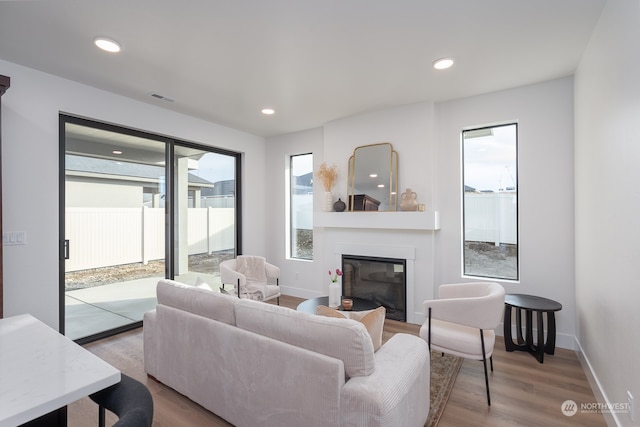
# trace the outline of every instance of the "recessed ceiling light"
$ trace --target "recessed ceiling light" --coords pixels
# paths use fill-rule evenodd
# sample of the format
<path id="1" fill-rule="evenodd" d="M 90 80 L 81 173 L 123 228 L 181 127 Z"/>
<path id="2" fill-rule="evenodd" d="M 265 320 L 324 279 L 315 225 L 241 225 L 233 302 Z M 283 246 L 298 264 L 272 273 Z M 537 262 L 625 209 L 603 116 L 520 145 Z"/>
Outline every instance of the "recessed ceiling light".
<path id="1" fill-rule="evenodd" d="M 117 155 L 121 155 L 123 152 L 119 150 L 113 150 L 112 153 Z"/>
<path id="2" fill-rule="evenodd" d="M 101 49 L 108 52 L 115 53 L 120 52 L 121 48 L 120 44 L 113 40 L 103 37 L 96 37 L 94 40 L 94 44 Z"/>
<path id="3" fill-rule="evenodd" d="M 275 114 L 275 110 L 271 108 L 264 108 L 260 111 L 264 114 L 267 115 L 271 115 Z"/>
<path id="4" fill-rule="evenodd" d="M 440 70 L 446 69 L 452 67 L 455 61 L 451 58 L 442 58 L 435 61 L 434 60 L 433 66 L 435 69 Z"/>
<path id="5" fill-rule="evenodd" d="M 371 178 L 376 178 L 378 175 L 379 174 L 373 173 L 368 176 Z"/>

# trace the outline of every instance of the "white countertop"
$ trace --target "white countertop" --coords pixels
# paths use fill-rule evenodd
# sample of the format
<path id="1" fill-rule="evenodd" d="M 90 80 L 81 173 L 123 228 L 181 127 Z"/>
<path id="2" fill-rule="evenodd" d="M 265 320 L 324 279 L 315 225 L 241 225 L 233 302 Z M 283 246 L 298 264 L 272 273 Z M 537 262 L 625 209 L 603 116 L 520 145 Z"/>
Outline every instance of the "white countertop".
<path id="1" fill-rule="evenodd" d="M 120 382 L 120 371 L 32 316 L 27 314 L 0 319 L 0 427 L 15 426 L 37 418 L 114 384 Z"/>

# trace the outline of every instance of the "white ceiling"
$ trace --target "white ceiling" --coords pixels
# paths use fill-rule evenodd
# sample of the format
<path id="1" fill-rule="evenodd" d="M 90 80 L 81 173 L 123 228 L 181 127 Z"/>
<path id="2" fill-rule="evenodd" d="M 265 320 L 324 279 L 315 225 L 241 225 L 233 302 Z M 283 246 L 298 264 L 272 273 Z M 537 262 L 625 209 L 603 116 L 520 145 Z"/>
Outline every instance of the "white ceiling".
<path id="1" fill-rule="evenodd" d="M 166 108 L 264 136 L 268 136 L 317 127 L 332 120 L 372 110 L 427 100 L 442 101 L 573 75 L 606 0 L 133 0 L 104 0 L 98 1 L 52 0 L 46 1 L 0 1 L 0 58 Z M 115 39 L 123 46 L 119 54 L 107 54 L 94 47 L 92 41 L 98 34 Z M 434 71 L 431 62 L 443 56 L 454 56 L 457 64 L 448 71 Z M 263 116 L 259 110 L 267 105 L 277 109 L 274 116 Z M 153 92 L 175 100 L 171 102 L 149 97 Z"/>

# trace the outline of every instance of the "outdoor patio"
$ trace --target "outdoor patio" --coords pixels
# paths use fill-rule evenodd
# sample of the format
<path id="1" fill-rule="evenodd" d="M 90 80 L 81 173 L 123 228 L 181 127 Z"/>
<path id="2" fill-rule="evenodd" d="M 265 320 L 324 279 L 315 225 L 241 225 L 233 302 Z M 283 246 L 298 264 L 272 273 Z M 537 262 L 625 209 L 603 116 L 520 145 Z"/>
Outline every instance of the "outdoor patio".
<path id="1" fill-rule="evenodd" d="M 82 289 L 72 290 L 65 292 L 65 308 L 66 312 L 65 335 L 70 339 L 74 340 L 107 330 L 116 328 L 142 320 L 145 312 L 154 309 L 156 305 L 156 283 L 164 277 L 157 276 L 89 287 Z M 220 285 L 219 273 L 211 274 L 192 272 L 179 276 L 175 280 L 188 285 L 194 285 L 198 277 L 210 284 L 213 289 L 218 289 Z"/>

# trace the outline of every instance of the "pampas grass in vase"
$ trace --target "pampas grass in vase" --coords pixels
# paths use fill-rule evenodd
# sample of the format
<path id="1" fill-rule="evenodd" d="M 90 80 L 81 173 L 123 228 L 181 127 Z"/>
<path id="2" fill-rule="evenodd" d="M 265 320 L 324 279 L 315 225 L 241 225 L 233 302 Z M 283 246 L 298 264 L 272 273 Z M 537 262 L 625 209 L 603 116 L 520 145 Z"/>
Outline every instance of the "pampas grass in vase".
<path id="1" fill-rule="evenodd" d="M 333 196 L 331 191 L 335 185 L 337 178 L 337 168 L 335 164 L 328 166 L 324 161 L 316 173 L 316 177 L 319 179 L 322 186 L 325 192 L 323 196 L 322 211 L 327 212 L 333 211 Z"/>

